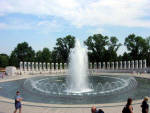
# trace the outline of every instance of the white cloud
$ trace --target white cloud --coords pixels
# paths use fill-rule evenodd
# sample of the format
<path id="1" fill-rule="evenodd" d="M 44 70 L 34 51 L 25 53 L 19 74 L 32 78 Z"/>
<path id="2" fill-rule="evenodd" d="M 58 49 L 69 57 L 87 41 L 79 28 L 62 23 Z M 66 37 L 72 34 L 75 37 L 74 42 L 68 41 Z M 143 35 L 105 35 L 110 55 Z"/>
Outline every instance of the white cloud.
<path id="1" fill-rule="evenodd" d="M 6 23 L 2 23 L 1 21 L 0 25 L 0 29 L 5 30 L 21 30 L 32 29 L 33 28 L 33 24 L 29 23 L 20 23 L 16 22 Z"/>
<path id="2" fill-rule="evenodd" d="M 132 27 L 150 27 L 150 20 L 145 20 L 142 18 L 149 17 L 150 19 L 150 12 L 149 14 L 150 6 L 150 0 L 92 0 L 42 0 L 0 0 L 0 15 L 10 13 L 11 13 L 32 14 L 38 16 L 51 16 L 60 17 L 68 21 L 77 27 L 87 26 L 91 26 L 112 25 L 127 26 Z M 58 23 L 60 22 L 55 22 Z"/>
<path id="3" fill-rule="evenodd" d="M 90 28 L 85 31 L 90 34 L 92 35 L 95 34 L 103 33 L 102 34 L 107 31 L 105 31 L 105 30 L 100 27 L 96 27 L 98 28 Z"/>
<path id="4" fill-rule="evenodd" d="M 49 21 L 45 20 L 47 21 L 42 21 L 38 22 L 36 27 L 41 33 L 48 34 L 50 32 L 60 32 L 62 30 L 62 26 L 55 21 L 56 20 Z"/>
<path id="5" fill-rule="evenodd" d="M 62 28 L 61 25 L 58 24 L 55 20 L 49 21 L 44 20 L 38 21 L 26 21 L 22 19 L 12 18 L 8 19 L 9 20 L 13 20 L 8 22 L 3 23 L 5 22 L 0 22 L 0 30 L 35 30 L 39 32 L 39 33 L 43 33 L 46 34 L 50 32 L 59 32 L 61 29 Z"/>

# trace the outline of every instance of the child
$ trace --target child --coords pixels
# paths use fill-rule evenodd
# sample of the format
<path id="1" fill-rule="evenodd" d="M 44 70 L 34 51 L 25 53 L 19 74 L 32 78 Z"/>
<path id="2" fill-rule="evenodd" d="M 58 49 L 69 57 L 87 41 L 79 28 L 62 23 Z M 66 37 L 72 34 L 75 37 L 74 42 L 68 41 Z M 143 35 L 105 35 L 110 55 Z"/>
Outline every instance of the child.
<path id="1" fill-rule="evenodd" d="M 15 109 L 14 113 L 16 113 L 19 108 L 19 113 L 21 113 L 21 103 L 22 99 L 20 95 L 20 92 L 18 91 L 16 92 L 15 101 Z"/>

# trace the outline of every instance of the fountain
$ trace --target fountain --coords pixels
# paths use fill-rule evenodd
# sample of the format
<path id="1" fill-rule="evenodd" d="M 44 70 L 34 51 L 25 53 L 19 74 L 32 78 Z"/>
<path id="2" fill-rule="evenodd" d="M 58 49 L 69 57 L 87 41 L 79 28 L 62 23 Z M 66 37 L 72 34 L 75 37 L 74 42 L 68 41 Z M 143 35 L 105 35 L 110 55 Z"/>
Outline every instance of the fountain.
<path id="1" fill-rule="evenodd" d="M 67 76 L 63 77 L 58 76 L 52 77 L 39 77 L 41 78 L 35 77 L 36 78 L 27 79 L 24 83 L 24 85 L 26 89 L 39 94 L 49 96 L 55 95 L 64 96 L 74 96 L 72 95 L 80 96 L 84 96 L 99 95 L 97 96 L 111 95 L 115 94 L 119 92 L 124 92 L 129 90 L 135 88 L 137 84 L 136 80 L 132 77 L 116 77 L 110 76 L 112 77 L 104 76 L 88 76 L 88 58 L 87 54 L 86 49 L 81 47 L 80 42 L 77 40 L 75 44 L 75 48 L 72 49 L 69 56 L 69 72 Z M 103 67 L 105 67 L 105 62 L 103 62 Z M 97 66 L 96 64 L 95 62 L 95 66 Z M 30 87 L 30 89 L 27 88 Z M 113 64 L 114 66 L 114 61 Z"/>
<path id="2" fill-rule="evenodd" d="M 70 60 L 69 67 L 69 75 L 71 76 L 68 76 L 67 81 L 67 92 L 76 93 L 80 93 L 92 91 L 93 90 L 89 88 L 88 81 L 88 58 L 86 50 L 83 48 L 81 46 L 78 40 L 76 40 L 75 46 L 76 47 L 72 49 L 69 56 Z"/>

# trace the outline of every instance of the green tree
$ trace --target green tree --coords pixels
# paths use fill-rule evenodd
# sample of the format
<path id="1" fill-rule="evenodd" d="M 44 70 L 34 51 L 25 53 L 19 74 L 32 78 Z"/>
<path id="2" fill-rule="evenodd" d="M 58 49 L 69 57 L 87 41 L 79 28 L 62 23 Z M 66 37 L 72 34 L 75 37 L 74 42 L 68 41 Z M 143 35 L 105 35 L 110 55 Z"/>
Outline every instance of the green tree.
<path id="1" fill-rule="evenodd" d="M 36 61 L 41 62 L 50 62 L 51 60 L 51 51 L 47 48 L 43 48 L 43 50 L 42 51 L 38 51 L 36 54 Z"/>
<path id="2" fill-rule="evenodd" d="M 42 54 L 43 58 L 43 61 L 46 62 L 50 62 L 51 60 L 51 51 L 47 48 L 43 48 Z"/>
<path id="3" fill-rule="evenodd" d="M 127 48 L 128 52 L 129 50 L 130 56 L 131 56 L 133 60 L 145 59 L 146 57 L 146 55 L 148 50 L 148 46 L 146 40 L 140 36 L 136 36 L 135 34 L 130 34 L 129 36 L 125 38 L 125 43 L 124 44 Z"/>
<path id="4" fill-rule="evenodd" d="M 150 52 L 150 36 L 146 38 L 146 40 L 148 52 Z"/>
<path id="5" fill-rule="evenodd" d="M 0 54 L 0 67 L 5 67 L 9 65 L 9 56 L 5 54 Z"/>
<path id="6" fill-rule="evenodd" d="M 133 60 L 132 59 L 129 53 L 125 52 L 124 53 L 122 57 L 122 60 L 127 61 Z"/>
<path id="7" fill-rule="evenodd" d="M 111 36 L 108 44 L 108 49 L 105 53 L 105 57 L 106 55 L 105 60 L 108 61 L 113 61 L 117 60 L 117 52 L 120 46 L 121 46 L 121 42 L 120 44 L 119 41 L 116 37 L 113 36 L 112 38 Z"/>
<path id="8" fill-rule="evenodd" d="M 58 58 L 54 58 L 60 61 L 61 62 L 67 62 L 68 60 L 68 58 L 70 51 L 71 48 L 74 48 L 75 42 L 75 37 L 70 35 L 67 36 L 63 38 L 58 38 L 56 43 L 56 47 L 54 47 L 54 50 L 53 55 L 57 57 Z"/>
<path id="9" fill-rule="evenodd" d="M 35 57 L 35 53 L 31 46 L 29 46 L 27 42 L 22 42 L 24 43 L 19 43 L 17 46 L 12 52 L 10 56 L 10 64 L 14 66 L 18 66 L 17 67 L 19 66 L 19 62 L 22 61 L 31 61 L 29 62 L 34 61 Z"/>
<path id="10" fill-rule="evenodd" d="M 105 58 L 106 46 L 108 46 L 109 42 L 109 38 L 106 36 L 104 36 L 100 34 L 94 34 L 93 36 L 89 36 L 87 40 L 85 41 L 84 42 L 84 43 L 87 47 L 89 51 L 89 53 L 88 53 L 90 58 L 89 59 L 90 61 L 95 62 L 95 61 L 97 62 L 101 61 L 105 61 Z"/>
<path id="11" fill-rule="evenodd" d="M 148 50 L 146 56 L 148 66 L 150 66 L 150 36 L 146 38 L 146 41 Z"/>
<path id="12" fill-rule="evenodd" d="M 52 62 L 56 63 L 57 62 L 62 62 L 62 58 L 59 54 L 55 48 L 52 52 L 51 56 L 52 60 Z"/>
<path id="13" fill-rule="evenodd" d="M 117 61 L 122 61 L 122 55 L 120 55 L 117 57 Z"/>
<path id="14" fill-rule="evenodd" d="M 39 62 L 43 62 L 42 53 L 43 52 L 39 50 L 38 52 L 37 50 L 35 57 L 36 55 L 36 61 Z"/>

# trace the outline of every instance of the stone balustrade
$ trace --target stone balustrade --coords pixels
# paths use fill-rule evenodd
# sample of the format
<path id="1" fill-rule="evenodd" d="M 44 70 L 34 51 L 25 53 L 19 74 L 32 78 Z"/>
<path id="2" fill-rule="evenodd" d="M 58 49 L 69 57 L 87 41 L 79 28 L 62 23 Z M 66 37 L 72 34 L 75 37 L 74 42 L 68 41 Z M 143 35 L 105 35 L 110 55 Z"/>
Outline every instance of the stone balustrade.
<path id="1" fill-rule="evenodd" d="M 90 62 L 89 65 L 89 70 L 105 70 L 107 71 L 112 70 L 110 71 L 114 70 L 114 72 L 121 70 L 123 71 L 124 70 L 133 70 L 131 71 L 135 70 L 146 69 L 147 67 L 146 60 L 133 60 L 131 61 L 123 61 L 107 62 L 92 62 L 94 63 Z M 20 72 L 23 73 L 29 74 L 44 73 L 52 73 L 63 72 L 65 73 L 68 69 L 68 64 L 66 63 L 50 63 L 42 62 L 44 63 L 40 62 L 22 62 L 21 60 L 20 65 Z"/>

